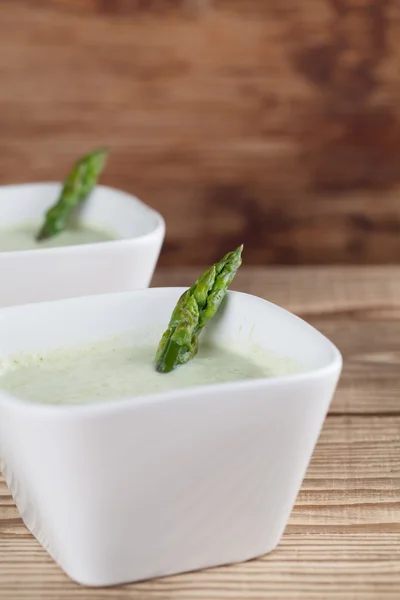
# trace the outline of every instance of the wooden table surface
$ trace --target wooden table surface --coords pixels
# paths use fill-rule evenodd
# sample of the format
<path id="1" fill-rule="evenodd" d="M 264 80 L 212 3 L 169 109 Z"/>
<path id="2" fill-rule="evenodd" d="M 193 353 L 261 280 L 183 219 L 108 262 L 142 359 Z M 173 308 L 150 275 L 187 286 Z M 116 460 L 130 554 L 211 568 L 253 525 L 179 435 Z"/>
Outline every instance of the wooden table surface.
<path id="1" fill-rule="evenodd" d="M 235 282 L 237 289 L 257 294 L 276 302 L 306 318 L 331 338 L 343 352 L 345 368 L 342 378 L 288 525 L 279 547 L 269 555 L 251 562 L 109 589 L 93 590 L 83 588 L 69 581 L 24 527 L 4 482 L 0 480 L 0 598 L 9 600 L 74 599 L 198 600 L 331 599 L 387 599 L 400 597 L 400 267 L 350 268 L 296 268 L 242 269 Z M 198 270 L 188 269 L 158 272 L 153 285 L 185 285 L 191 283 Z"/>

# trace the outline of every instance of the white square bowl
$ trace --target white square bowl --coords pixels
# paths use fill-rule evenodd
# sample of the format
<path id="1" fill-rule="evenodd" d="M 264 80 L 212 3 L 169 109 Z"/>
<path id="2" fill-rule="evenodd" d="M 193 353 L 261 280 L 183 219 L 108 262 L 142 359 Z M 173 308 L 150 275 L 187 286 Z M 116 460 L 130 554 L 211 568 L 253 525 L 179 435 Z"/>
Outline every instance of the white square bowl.
<path id="1" fill-rule="evenodd" d="M 76 582 L 92 586 L 107 586 L 250 559 L 275 549 L 285 528 L 339 378 L 342 362 L 340 353 L 330 341 L 299 318 L 260 298 L 231 291 L 206 335 L 215 339 L 255 344 L 303 364 L 306 371 L 294 375 L 211 385 L 133 398 L 97 405 L 59 406 L 30 403 L 0 392 L 0 466 L 24 522 L 64 571 Z M 155 347 L 182 289 L 158 288 L 129 293 L 95 296 L 0 310 L 0 361 L 19 352 L 35 352 L 129 333 L 132 339 L 153 340 Z"/>
<path id="2" fill-rule="evenodd" d="M 99 185 L 94 190 L 80 211 L 80 220 L 84 223 L 97 226 L 115 232 L 121 239 L 110 241 L 72 246 L 19 251 L 0 252 L 0 307 L 72 297 L 147 288 L 151 280 L 164 238 L 165 226 L 163 217 L 133 196 L 122 191 Z M 37 183 L 21 185 L 0 186 L 0 228 L 16 226 L 32 222 L 41 223 L 45 212 L 56 200 L 61 188 L 60 183 Z"/>

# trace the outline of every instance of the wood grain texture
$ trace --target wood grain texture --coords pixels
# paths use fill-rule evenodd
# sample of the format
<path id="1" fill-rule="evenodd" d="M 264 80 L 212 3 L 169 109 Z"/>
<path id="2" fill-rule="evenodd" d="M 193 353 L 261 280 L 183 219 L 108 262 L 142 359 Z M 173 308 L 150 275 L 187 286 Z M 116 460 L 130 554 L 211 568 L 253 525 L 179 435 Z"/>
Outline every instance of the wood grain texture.
<path id="1" fill-rule="evenodd" d="M 66 578 L 24 527 L 4 482 L 0 478 L 0 598 L 6 600 L 120 600 L 124 599 L 147 600 L 385 600 L 398 599 L 400 590 L 400 317 L 400 267 L 373 268 L 241 269 L 235 281 L 236 287 L 274 300 L 305 315 L 339 343 L 345 356 L 345 371 L 330 413 L 327 418 L 283 538 L 277 549 L 265 557 L 246 563 L 109 589 L 92 590 L 77 586 Z M 188 285 L 196 276 L 195 268 L 158 271 L 154 281 L 156 285 Z"/>
<path id="2" fill-rule="evenodd" d="M 236 290 L 258 295 L 291 311 L 305 318 L 347 320 L 351 319 L 364 322 L 373 319 L 384 321 L 388 319 L 400 319 L 400 267 L 395 266 L 363 267 L 282 267 L 247 267 L 247 248 L 243 252 L 243 264 L 230 287 Z M 190 286 L 207 264 L 194 268 L 178 267 L 171 269 L 158 268 L 151 285 L 157 287 L 170 286 Z"/>
<path id="3" fill-rule="evenodd" d="M 217 0 L 3 0 L 0 4 L 0 183 L 61 179 L 76 156 L 94 146 L 108 144 L 113 151 L 103 182 L 135 192 L 165 215 L 169 231 L 161 260 L 164 265 L 209 263 L 239 242 L 246 243 L 248 264 L 357 262 L 398 263 L 400 259 L 400 88 L 398 69 L 400 57 L 400 4 L 395 0 Z"/>

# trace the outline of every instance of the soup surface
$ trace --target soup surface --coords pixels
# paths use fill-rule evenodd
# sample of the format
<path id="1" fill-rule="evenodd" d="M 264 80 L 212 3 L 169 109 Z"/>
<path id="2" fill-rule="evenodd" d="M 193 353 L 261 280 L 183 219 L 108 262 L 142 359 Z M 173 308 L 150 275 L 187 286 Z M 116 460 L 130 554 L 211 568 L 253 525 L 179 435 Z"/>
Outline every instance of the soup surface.
<path id="1" fill-rule="evenodd" d="M 28 250 L 77 245 L 110 241 L 118 239 L 112 232 L 108 232 L 94 226 L 90 227 L 77 223 L 67 229 L 63 232 L 49 239 L 38 242 L 35 237 L 39 229 L 40 225 L 36 224 L 24 224 L 17 227 L 0 228 L 0 252 Z"/>
<path id="2" fill-rule="evenodd" d="M 291 361 L 257 349 L 243 351 L 231 348 L 207 343 L 200 344 L 199 352 L 195 359 L 167 374 L 160 374 L 155 371 L 154 364 L 155 344 L 137 345 L 128 344 L 126 340 L 114 340 L 103 340 L 93 345 L 58 350 L 39 355 L 22 355 L 11 358 L 0 359 L 0 389 L 10 392 L 14 396 L 30 401 L 48 404 L 87 404 L 101 402 L 110 402 L 118 399 L 201 385 L 244 380 L 289 374 L 303 370 Z"/>

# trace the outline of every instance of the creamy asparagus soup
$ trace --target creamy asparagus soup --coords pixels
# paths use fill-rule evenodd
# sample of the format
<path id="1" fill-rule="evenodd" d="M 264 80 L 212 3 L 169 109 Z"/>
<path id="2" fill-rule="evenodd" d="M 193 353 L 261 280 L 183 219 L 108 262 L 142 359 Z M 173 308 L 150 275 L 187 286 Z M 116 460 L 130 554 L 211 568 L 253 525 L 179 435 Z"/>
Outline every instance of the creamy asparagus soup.
<path id="1" fill-rule="evenodd" d="M 63 349 L 39 355 L 22 355 L 9 359 L 0 359 L 0 389 L 10 393 L 16 397 L 35 402 L 50 404 L 87 404 L 99 402 L 109 402 L 123 398 L 206 384 L 211 384 L 287 374 L 302 370 L 299 366 L 286 359 L 281 358 L 256 348 L 241 349 L 210 344 L 205 341 L 200 345 L 199 352 L 195 359 L 167 374 L 157 373 L 154 366 L 154 344 L 132 346 L 126 340 L 104 340 L 94 345 Z"/>
<path id="2" fill-rule="evenodd" d="M 24 224 L 19 226 L 4 228 L 0 229 L 0 252 L 38 249 L 77 245 L 110 241 L 118 239 L 113 233 L 94 226 L 88 226 L 78 223 L 69 227 L 59 234 L 42 241 L 36 241 L 36 235 L 39 229 L 40 225 L 34 224 Z"/>

